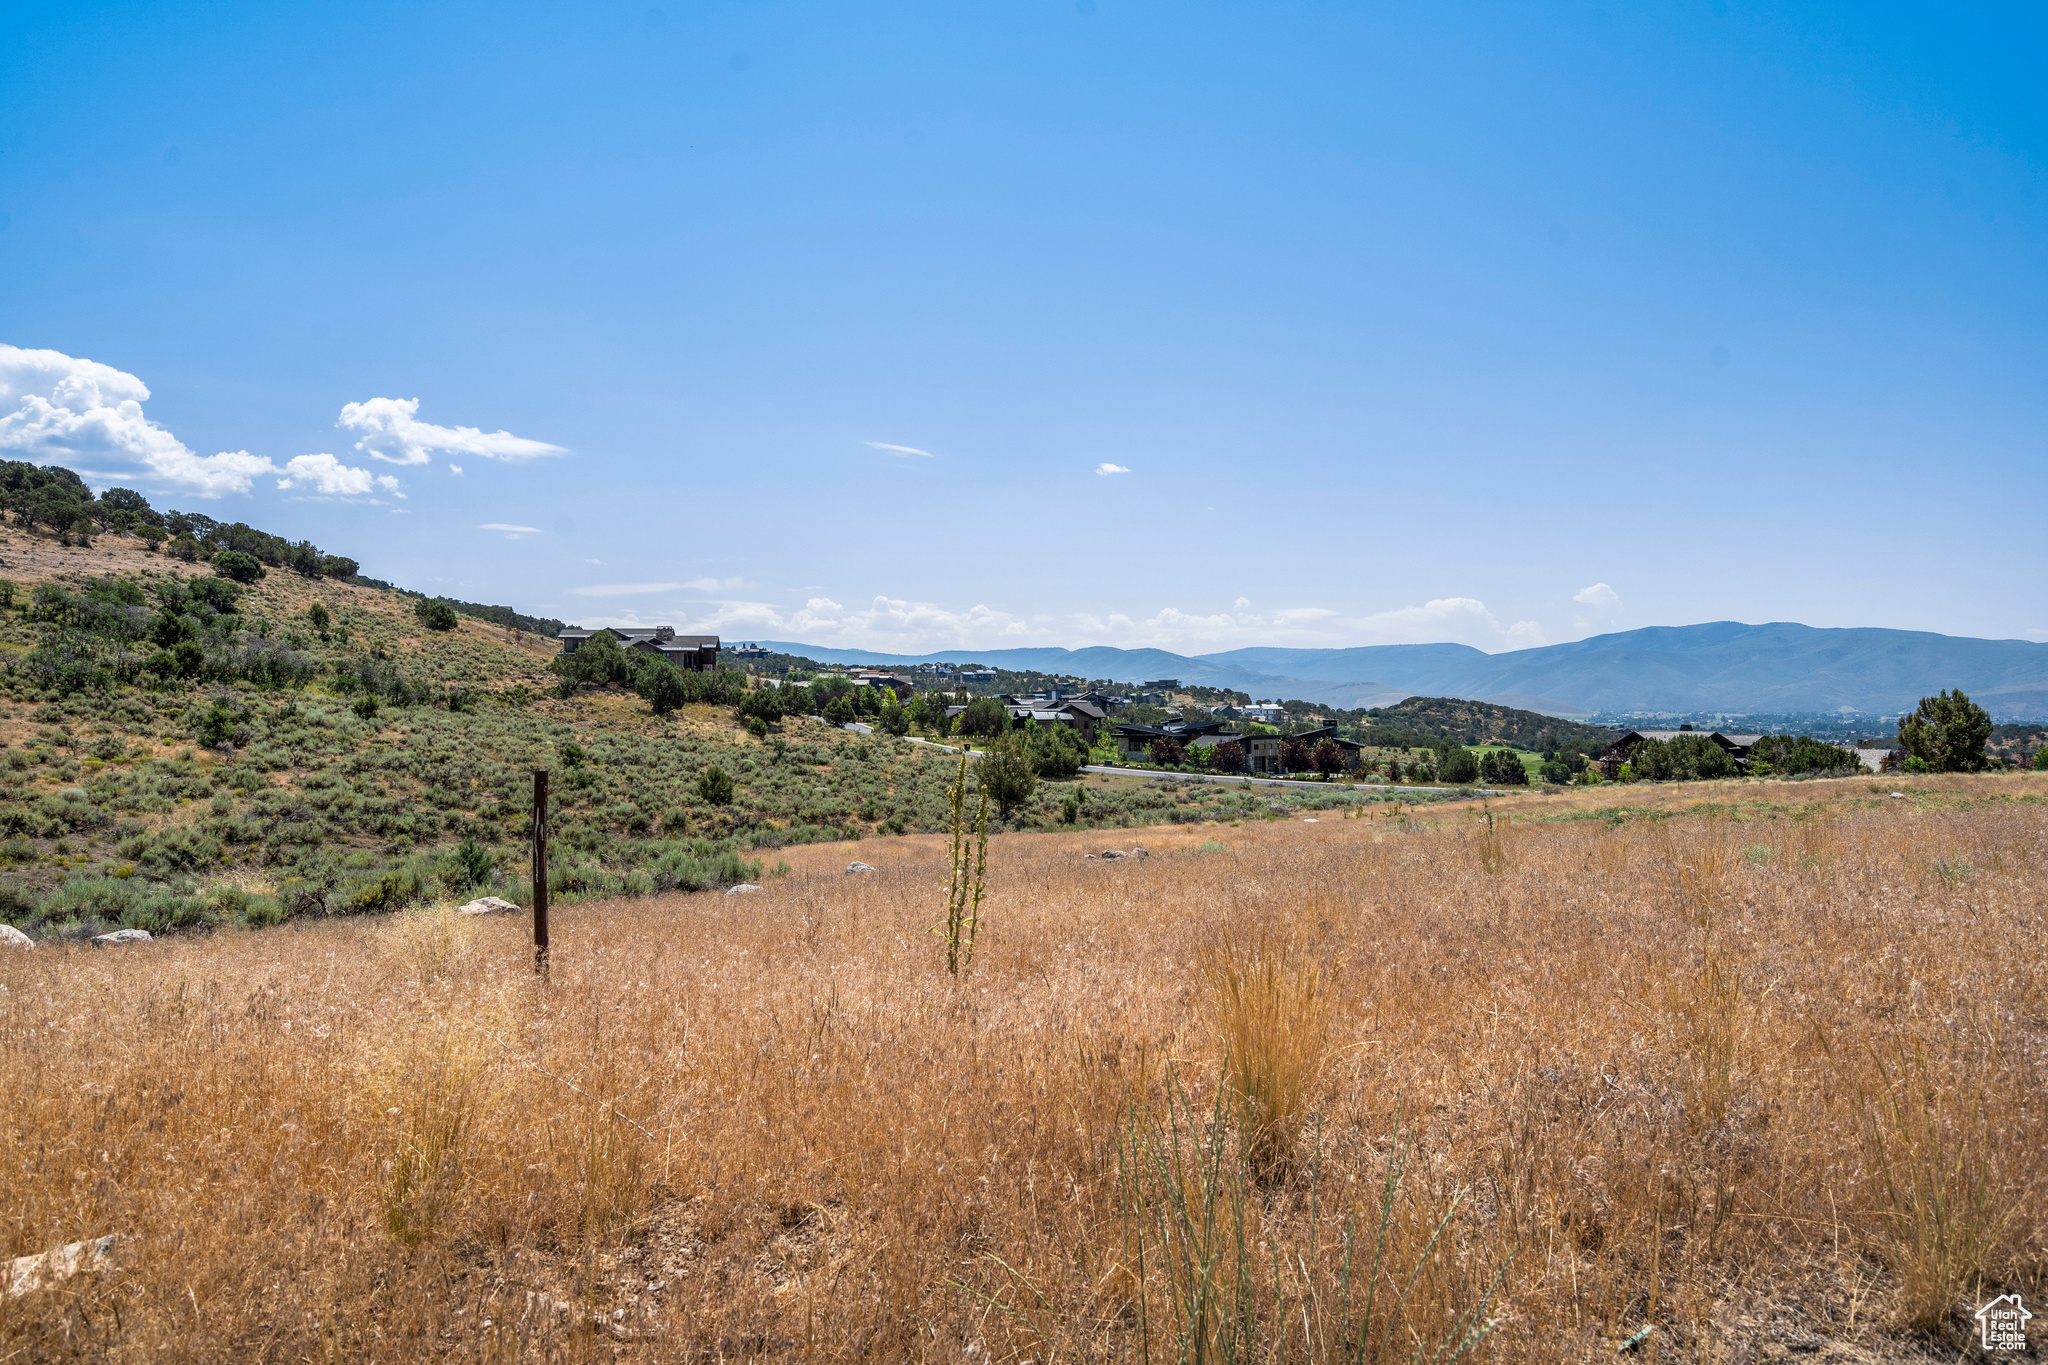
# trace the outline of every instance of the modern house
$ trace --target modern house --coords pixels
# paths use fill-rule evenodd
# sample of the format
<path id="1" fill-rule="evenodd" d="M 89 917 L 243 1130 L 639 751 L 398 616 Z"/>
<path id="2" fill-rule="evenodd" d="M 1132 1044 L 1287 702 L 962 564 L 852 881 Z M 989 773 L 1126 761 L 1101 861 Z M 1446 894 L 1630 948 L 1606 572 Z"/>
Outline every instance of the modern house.
<path id="1" fill-rule="evenodd" d="M 1222 735 L 1224 723 L 1216 720 L 1195 721 L 1173 720 L 1158 726 L 1122 725 L 1115 726 L 1115 737 L 1120 757 L 1146 759 L 1154 742 L 1162 738 L 1175 740 L 1184 746 L 1211 745 L 1232 737 Z"/>
<path id="2" fill-rule="evenodd" d="M 678 636 L 671 626 L 609 630 L 625 652 L 662 656 L 679 668 L 695 671 L 712 671 L 718 666 L 720 637 L 713 635 Z M 574 654 L 599 632 L 577 628 L 565 628 L 558 634 L 563 654 Z"/>
<path id="3" fill-rule="evenodd" d="M 1009 714 L 1013 728 L 1021 729 L 1033 721 L 1040 725 L 1064 725 L 1075 731 L 1084 741 L 1092 746 L 1097 730 L 1104 720 L 1103 710 L 1085 701 L 1041 698 L 1000 698 Z M 950 722 L 967 708 L 963 705 L 951 705 L 945 713 Z"/>
<path id="4" fill-rule="evenodd" d="M 1700 736 L 1708 739 L 1726 750 L 1739 766 L 1746 766 L 1752 747 L 1764 737 L 1760 734 L 1730 735 L 1712 731 L 1702 732 L 1686 726 L 1676 730 L 1631 730 L 1622 734 L 1605 748 L 1596 762 L 1603 777 L 1612 780 L 1618 777 L 1620 767 L 1629 760 L 1635 749 L 1647 740 L 1669 741 L 1682 736 Z"/>
<path id="5" fill-rule="evenodd" d="M 909 697 L 915 692 L 916 684 L 912 678 L 899 674 L 868 671 L 860 671 L 853 676 L 856 685 L 892 690 L 900 700 Z"/>
<path id="6" fill-rule="evenodd" d="M 1253 735 L 1238 737 L 1238 741 L 1245 751 L 1248 771 L 1255 773 L 1277 773 L 1285 770 L 1281 757 L 1285 745 L 1291 740 L 1299 743 L 1312 753 L 1325 739 L 1332 741 L 1350 758 L 1360 753 L 1365 746 L 1357 741 L 1337 736 L 1334 727 L 1324 726 L 1291 736 L 1275 735 Z"/>

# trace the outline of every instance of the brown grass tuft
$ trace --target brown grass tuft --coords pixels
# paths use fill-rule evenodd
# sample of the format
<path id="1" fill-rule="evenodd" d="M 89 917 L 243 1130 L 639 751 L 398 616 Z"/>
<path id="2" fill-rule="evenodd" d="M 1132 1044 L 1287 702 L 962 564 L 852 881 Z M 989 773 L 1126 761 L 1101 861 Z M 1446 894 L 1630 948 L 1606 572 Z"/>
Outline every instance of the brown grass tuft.
<path id="1" fill-rule="evenodd" d="M 1283 1178 L 1296 1169 L 1302 1128 L 1329 1049 L 1329 998 L 1321 968 L 1289 945 L 1263 933 L 1246 940 L 1226 936 L 1204 947 L 1199 959 L 1213 1008 L 1213 1029 L 1222 1046 L 1224 1082 L 1233 1101 L 1249 1167 L 1261 1179 Z"/>

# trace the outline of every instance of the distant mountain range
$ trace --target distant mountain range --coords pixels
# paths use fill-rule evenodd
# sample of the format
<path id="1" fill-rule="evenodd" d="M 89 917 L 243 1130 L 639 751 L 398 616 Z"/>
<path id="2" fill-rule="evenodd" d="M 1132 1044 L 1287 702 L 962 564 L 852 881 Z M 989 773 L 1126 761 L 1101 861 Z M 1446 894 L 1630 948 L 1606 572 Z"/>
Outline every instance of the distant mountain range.
<path id="1" fill-rule="evenodd" d="M 1295 698 L 1347 708 L 1390 705 L 1410 695 L 1460 697 L 1564 716 L 1586 716 L 1597 712 L 1856 713 L 1892 716 L 1936 691 L 1959 686 L 2001 721 L 2048 720 L 2048 644 L 1875 628 L 1824 629 L 1793 623 L 1720 623 L 1648 628 L 1495 655 L 1453 643 L 1322 649 L 1253 647 L 1191 657 L 1155 649 L 1041 647 L 909 655 L 837 649 L 792 642 L 762 641 L 771 648 L 829 663 L 908 665 L 926 662 L 972 663 L 1133 683 L 1169 677 L 1191 684 L 1246 691 L 1256 698 Z"/>

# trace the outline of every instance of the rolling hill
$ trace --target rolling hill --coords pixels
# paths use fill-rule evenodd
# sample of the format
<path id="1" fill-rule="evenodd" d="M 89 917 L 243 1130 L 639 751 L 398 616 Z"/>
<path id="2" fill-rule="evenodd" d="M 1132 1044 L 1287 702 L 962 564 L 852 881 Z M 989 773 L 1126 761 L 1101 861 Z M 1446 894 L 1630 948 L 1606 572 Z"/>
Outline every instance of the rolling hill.
<path id="1" fill-rule="evenodd" d="M 1190 657 L 1159 650 L 1033 648 L 917 655 L 877 654 L 790 643 L 774 646 L 829 662 L 907 664 L 938 661 L 979 662 L 1133 682 L 1159 677 L 1347 707 L 1389 705 L 1405 696 L 1463 697 L 1567 716 L 1603 711 L 1702 712 L 1822 712 L 1846 710 L 1875 715 L 1895 714 L 1935 691 L 1960 686 L 2002 722 L 2048 718 L 2048 645 L 2020 640 L 1990 640 L 1881 628 L 1817 628 L 1795 623 L 1716 623 L 1632 630 L 1563 644 L 1495 654 L 1452 643 L 1324 649 L 1256 647 Z"/>

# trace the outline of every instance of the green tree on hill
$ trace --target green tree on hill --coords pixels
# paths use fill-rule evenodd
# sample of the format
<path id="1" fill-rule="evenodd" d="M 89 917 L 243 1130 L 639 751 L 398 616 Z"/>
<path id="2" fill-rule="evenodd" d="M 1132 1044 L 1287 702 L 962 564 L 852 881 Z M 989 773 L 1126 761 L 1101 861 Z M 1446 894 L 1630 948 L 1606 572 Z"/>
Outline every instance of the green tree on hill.
<path id="1" fill-rule="evenodd" d="M 249 583 L 264 578 L 265 571 L 260 561 L 250 554 L 237 550 L 227 550 L 219 553 L 213 558 L 213 567 L 216 574 L 240 583 Z"/>
<path id="2" fill-rule="evenodd" d="M 459 619 L 453 607 L 443 600 L 432 598 L 422 598 L 414 605 L 415 617 L 428 629 L 434 631 L 450 631 L 457 627 Z M 220 563 L 216 560 L 216 570 Z"/>
<path id="3" fill-rule="evenodd" d="M 1738 770 L 1736 763 L 1726 750 L 1704 734 L 1679 734 L 1668 741 L 1646 740 L 1630 753 L 1629 765 L 1636 780 L 1675 781 L 1703 780 L 1735 776 Z"/>
<path id="4" fill-rule="evenodd" d="M 1915 712 L 1901 722 L 1898 733 L 1901 746 L 1913 757 L 1918 758 L 1935 771 L 1976 772 L 1986 767 L 1985 747 L 1993 727 L 1988 712 L 1974 704 L 1959 688 L 1921 699 Z"/>
<path id="5" fill-rule="evenodd" d="M 668 660 L 657 657 L 648 657 L 636 672 L 634 683 L 636 692 L 649 703 L 654 715 L 663 716 L 671 714 L 686 701 L 685 685 L 681 674 Z"/>
<path id="6" fill-rule="evenodd" d="M 1021 735 L 1005 734 L 990 743 L 978 767 L 980 785 L 996 803 L 1005 818 L 1030 798 L 1035 791 L 1037 776 L 1029 756 L 1025 753 Z"/>
<path id="7" fill-rule="evenodd" d="M 1446 743 L 1437 749 L 1436 781 L 1454 784 L 1465 784 L 1477 781 L 1481 773 L 1478 759 L 1467 749 L 1460 745 Z"/>
<path id="8" fill-rule="evenodd" d="M 1485 754 L 1480 763 L 1480 778 L 1489 785 L 1528 785 L 1527 772 L 1516 753 L 1507 749 L 1498 749 Z"/>
<path id="9" fill-rule="evenodd" d="M 957 720 L 958 732 L 964 736 L 998 736 L 1010 730 L 1011 720 L 1007 707 L 993 698 L 979 698 L 969 703 Z"/>
<path id="10" fill-rule="evenodd" d="M 556 656 L 550 665 L 551 671 L 562 680 L 565 695 L 571 695 L 580 686 L 629 685 L 634 675 L 632 664 L 611 631 L 598 631 L 575 652 Z"/>

